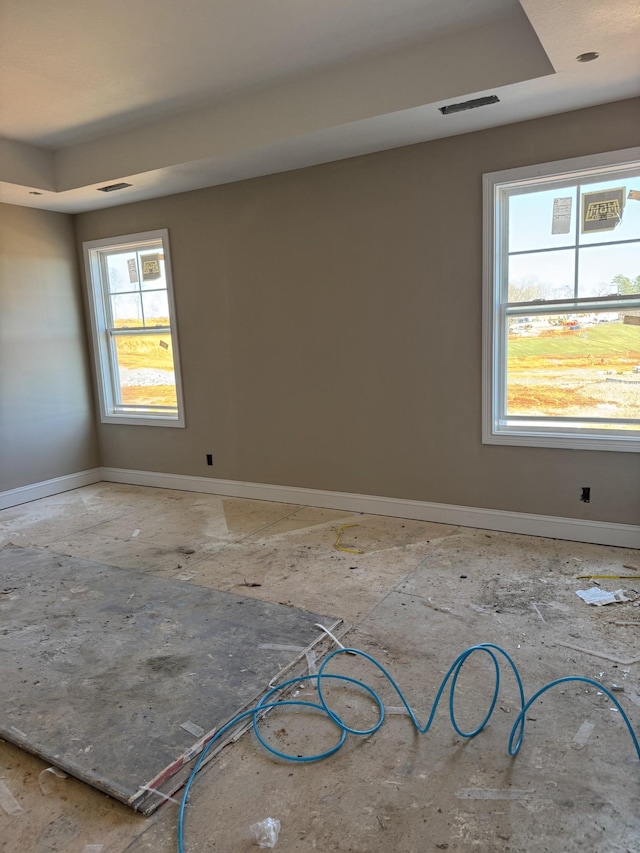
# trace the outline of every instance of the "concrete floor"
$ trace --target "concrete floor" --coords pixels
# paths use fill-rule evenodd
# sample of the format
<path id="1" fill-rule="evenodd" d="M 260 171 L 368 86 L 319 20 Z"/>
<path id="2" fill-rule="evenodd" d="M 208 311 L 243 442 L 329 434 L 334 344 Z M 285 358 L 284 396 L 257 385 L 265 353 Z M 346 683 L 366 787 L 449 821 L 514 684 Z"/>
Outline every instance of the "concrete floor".
<path id="1" fill-rule="evenodd" d="M 427 719 L 439 682 L 458 653 L 477 642 L 495 642 L 512 656 L 522 675 L 527 697 L 554 678 L 576 674 L 625 688 L 615 694 L 640 733 L 640 552 L 299 506 L 102 483 L 0 512 L 0 545 L 32 546 L 342 617 L 354 625 L 347 642 L 377 658 L 397 680 L 422 723 Z M 442 850 L 481 853 L 640 853 L 640 763 L 620 714 L 605 694 L 581 682 L 566 683 L 544 695 L 528 712 L 524 744 L 515 760 L 507 754 L 508 735 L 516 715 L 517 688 L 506 669 L 499 699 L 489 726 L 476 739 L 464 740 L 451 728 L 445 702 L 428 735 L 417 735 L 406 715 L 390 713 L 380 731 L 368 738 L 350 737 L 340 753 L 320 763 L 301 765 L 275 761 L 250 734 L 225 750 L 197 777 L 187 810 L 186 852 L 258 850 L 248 826 L 270 815 L 282 821 L 277 851 L 338 850 L 359 853 L 409 853 Z M 163 853 L 176 850 L 177 805 L 170 802 L 148 819 L 75 780 L 43 772 L 44 763 L 0 741 L 0 849 L 18 853 Z M 277 747 L 295 752 L 323 750 L 335 741 L 335 730 L 317 715 L 279 713 L 268 716 L 265 726 Z M 489 659 L 476 654 L 461 677 L 455 705 L 462 727 L 471 728 L 484 716 L 494 682 Z M 633 601 L 598 608 L 583 604 L 574 591 L 592 585 L 576 577 L 585 574 L 632 574 L 637 567 L 639 581 L 601 582 L 604 588 L 626 587 Z M 341 688 L 331 688 L 331 700 L 352 726 L 364 728 L 375 720 L 371 701 Z M 333 670 L 356 674 L 380 692 L 387 707 L 401 705 L 380 673 L 362 660 L 340 656 Z M 341 544 L 361 554 L 335 550 L 338 527 L 347 524 Z"/>

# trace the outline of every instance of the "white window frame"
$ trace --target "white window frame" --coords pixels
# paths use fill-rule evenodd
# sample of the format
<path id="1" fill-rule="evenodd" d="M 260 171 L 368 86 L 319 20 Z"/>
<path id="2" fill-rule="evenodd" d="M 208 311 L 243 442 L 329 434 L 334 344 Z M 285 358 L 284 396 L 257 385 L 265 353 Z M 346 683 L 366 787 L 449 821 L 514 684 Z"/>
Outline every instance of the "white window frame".
<path id="1" fill-rule="evenodd" d="M 184 427 L 185 423 L 175 305 L 174 301 L 168 229 L 161 229 L 83 243 L 88 299 L 90 312 L 101 419 L 102 423 L 171 427 Z M 116 380 L 114 374 L 117 365 L 112 337 L 109 332 L 110 307 L 102 260 L 105 250 L 136 248 L 160 241 L 162 245 L 162 252 L 164 256 L 165 277 L 169 312 L 170 327 L 153 327 L 153 334 L 163 330 L 171 334 L 175 375 L 177 406 L 177 412 L 145 410 L 139 412 L 119 410 L 116 398 Z M 145 334 L 144 330 L 131 334 Z"/>
<path id="2" fill-rule="evenodd" d="M 582 299 L 549 300 L 537 306 L 533 303 L 510 303 L 506 302 L 507 282 L 506 247 L 508 236 L 508 222 L 504 200 L 509 188 L 532 186 L 550 189 L 575 184 L 575 180 L 622 175 L 640 163 L 640 147 L 618 151 L 485 174 L 483 180 L 483 358 L 482 442 L 488 444 L 640 452 L 640 433 L 635 430 L 587 429 L 570 425 L 557 418 L 535 418 L 517 421 L 506 418 L 507 316 L 522 314 L 549 313 L 552 308 L 561 313 L 604 310 L 622 304 L 629 309 L 640 309 L 640 297 L 617 296 Z"/>

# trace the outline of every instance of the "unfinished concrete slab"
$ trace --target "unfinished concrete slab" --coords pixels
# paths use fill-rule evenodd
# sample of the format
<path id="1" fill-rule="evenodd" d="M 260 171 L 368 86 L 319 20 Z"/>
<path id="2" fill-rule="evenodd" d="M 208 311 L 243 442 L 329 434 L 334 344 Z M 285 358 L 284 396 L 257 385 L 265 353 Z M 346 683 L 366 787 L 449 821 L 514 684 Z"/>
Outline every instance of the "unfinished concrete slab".
<path id="1" fill-rule="evenodd" d="M 0 611 L 2 618 L 0 649 L 11 666 L 5 667 L 0 690 L 0 734 L 8 740 L 133 807 L 149 813 L 162 801 L 155 791 L 172 792 L 210 735 L 266 690 L 269 680 L 323 636 L 315 625 L 318 621 L 334 629 L 336 620 L 316 614 L 227 593 L 31 548 L 6 547 L 0 551 Z"/>
<path id="2" fill-rule="evenodd" d="M 251 502 L 200 495 L 212 518 L 231 520 L 221 537 L 200 540 L 206 513 L 184 513 L 184 522 L 173 524 L 161 551 L 166 561 L 153 572 L 190 576 L 195 588 L 227 589 L 247 597 L 348 616 L 357 621 L 347 640 L 382 661 L 399 683 L 421 721 L 426 721 L 437 687 L 455 655 L 476 642 L 498 642 L 516 661 L 528 696 L 553 678 L 574 674 L 625 688 L 615 695 L 640 731 L 640 664 L 624 665 L 586 653 L 584 649 L 626 660 L 637 658 L 640 639 L 640 580 L 600 581 L 603 588 L 625 587 L 631 601 L 599 608 L 587 605 L 574 594 L 587 574 L 640 574 L 640 552 L 380 517 L 273 504 L 263 513 Z M 186 812 L 186 853 L 248 853 L 257 849 L 249 825 L 270 815 L 282 821 L 276 852 L 331 851 L 372 853 L 640 853 L 640 765 L 629 736 L 611 702 L 590 685 L 561 687 L 544 695 L 528 715 L 523 746 L 516 759 L 508 757 L 507 741 L 516 713 L 517 689 L 505 670 L 499 700 L 489 726 L 474 740 L 462 740 L 452 729 L 445 704 L 438 711 L 430 734 L 417 736 L 406 715 L 389 713 L 381 730 L 369 738 L 349 737 L 341 752 L 318 764 L 294 765 L 272 759 L 250 733 L 220 753 L 196 778 Z M 178 805 L 169 801 L 147 819 L 74 779 L 51 778 L 45 795 L 37 780 L 46 763 L 0 741 L 0 776 L 21 810 L 8 815 L 0 807 L 0 835 L 10 851 L 85 853 L 92 843 L 103 853 L 175 853 Z M 179 492 L 102 484 L 0 513 L 0 533 L 20 530 L 20 544 L 32 546 L 31 533 L 50 551 L 95 560 L 94 545 L 117 545 L 100 528 L 134 507 L 142 531 L 134 539 L 116 541 L 130 548 L 132 568 L 149 569 L 152 538 L 141 544 L 147 517 L 153 525 L 159 511 L 177 516 L 188 503 Z M 334 743 L 336 731 L 316 714 L 281 713 L 265 718 L 264 731 L 275 745 L 302 753 Z M 477 722 L 492 688 L 491 665 L 479 658 L 462 671 L 456 702 L 463 724 Z M 354 724 L 371 721 L 374 703 L 332 690 L 332 699 Z M 334 664 L 367 679 L 391 709 L 400 705 L 382 676 L 350 659 Z M 340 525 L 359 523 L 346 531 L 341 543 L 365 553 L 355 556 L 333 548 Z M 43 532 L 49 512 L 53 513 L 48 540 Z M 178 551 L 193 540 L 194 554 Z M 242 589 L 244 580 L 263 584 Z M 113 550 L 115 563 L 125 552 Z"/>

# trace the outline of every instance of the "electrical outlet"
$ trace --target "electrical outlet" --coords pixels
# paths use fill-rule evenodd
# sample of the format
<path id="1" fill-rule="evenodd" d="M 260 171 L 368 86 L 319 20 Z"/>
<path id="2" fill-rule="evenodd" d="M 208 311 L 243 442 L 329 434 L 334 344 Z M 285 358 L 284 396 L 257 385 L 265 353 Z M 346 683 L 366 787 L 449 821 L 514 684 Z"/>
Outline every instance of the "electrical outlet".
<path id="1" fill-rule="evenodd" d="M 590 501 L 590 487 L 582 487 L 581 492 L 581 496 L 580 500 L 585 503 L 589 503 Z"/>
<path id="2" fill-rule="evenodd" d="M 206 462 L 208 466 L 212 466 L 213 464 L 213 455 L 209 453 L 210 454 L 206 454 Z"/>

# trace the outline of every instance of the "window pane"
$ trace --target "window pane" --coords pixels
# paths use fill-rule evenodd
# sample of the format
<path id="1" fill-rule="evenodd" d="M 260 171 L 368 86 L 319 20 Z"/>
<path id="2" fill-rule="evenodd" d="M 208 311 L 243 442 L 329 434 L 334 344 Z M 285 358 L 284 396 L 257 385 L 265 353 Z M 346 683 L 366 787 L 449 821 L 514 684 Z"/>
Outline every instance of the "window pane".
<path id="1" fill-rule="evenodd" d="M 636 179 L 615 179 L 581 186 L 581 216 L 584 202 L 588 211 L 590 201 L 594 205 L 599 201 L 598 193 L 620 189 L 620 194 L 610 193 L 602 197 L 603 201 L 608 201 L 609 205 L 603 212 L 603 217 L 599 227 L 596 221 L 598 214 L 597 210 L 591 209 L 591 226 L 597 229 L 583 233 L 584 223 L 581 224 L 579 239 L 580 245 L 633 239 L 637 239 L 640 235 L 640 173 Z M 621 220 L 614 216 L 617 203 L 621 203 Z M 628 198 L 631 190 L 632 197 Z M 614 217 L 607 220 L 607 216 Z M 632 196 L 637 193 L 636 199 Z"/>
<path id="2" fill-rule="evenodd" d="M 578 293 L 579 297 L 602 296 L 617 294 L 628 295 L 634 293 L 640 293 L 640 242 L 579 249 L 579 284 Z"/>
<path id="3" fill-rule="evenodd" d="M 141 302 L 139 293 L 128 293 L 124 294 L 112 295 L 111 300 L 113 325 L 117 328 L 130 327 L 137 327 L 142 325 L 142 313 Z"/>
<path id="4" fill-rule="evenodd" d="M 566 188 L 531 192 L 510 196 L 509 201 L 509 243 L 508 248 L 509 252 L 549 248 L 575 244 L 576 225 L 576 186 Z"/>
<path id="5" fill-rule="evenodd" d="M 631 315 L 635 313 L 640 321 L 640 311 L 632 312 L 604 312 L 568 315 L 555 314 L 536 318 L 515 318 L 530 322 L 518 323 L 511 317 L 507 340 L 507 416 L 540 416 L 585 418 L 640 419 L 640 326 Z M 612 428 L 625 428 L 623 424 L 612 424 Z M 638 428 L 630 423 L 627 428 Z"/>
<path id="6" fill-rule="evenodd" d="M 508 260 L 508 302 L 531 301 L 537 299 L 556 299 L 574 296 L 574 267 L 575 249 L 510 256 Z"/>
<path id="7" fill-rule="evenodd" d="M 123 406 L 159 406 L 177 410 L 177 401 L 172 339 L 170 334 L 141 334 L 119 335 L 115 334 L 114 339 L 120 388 L 120 397 Z"/>
<path id="8" fill-rule="evenodd" d="M 123 292 L 129 292 L 138 288 L 137 279 L 138 279 L 137 256 L 135 252 L 120 252 L 106 255 L 106 262 L 108 274 L 108 285 L 110 293 Z"/>
<path id="9" fill-rule="evenodd" d="M 169 310 L 167 293 L 164 289 L 159 291 L 146 291 L 142 293 L 142 302 L 144 314 L 145 326 L 156 326 L 158 325 L 169 326 Z"/>

